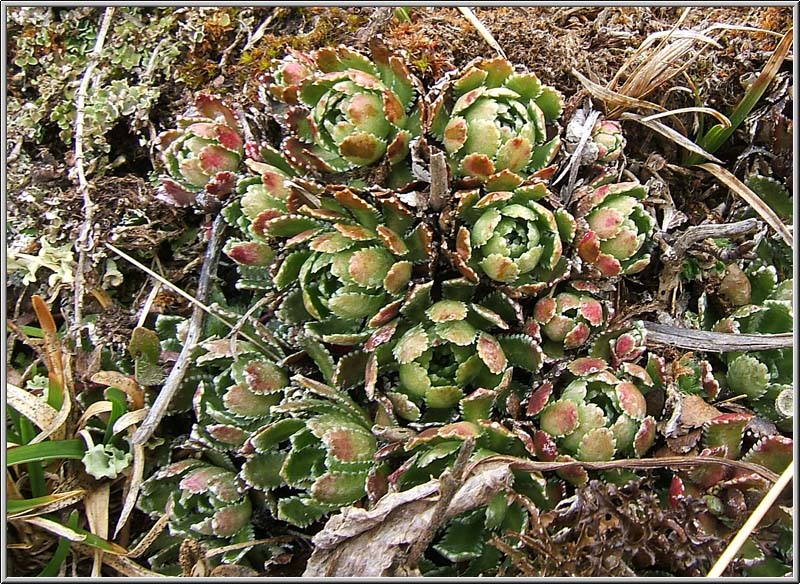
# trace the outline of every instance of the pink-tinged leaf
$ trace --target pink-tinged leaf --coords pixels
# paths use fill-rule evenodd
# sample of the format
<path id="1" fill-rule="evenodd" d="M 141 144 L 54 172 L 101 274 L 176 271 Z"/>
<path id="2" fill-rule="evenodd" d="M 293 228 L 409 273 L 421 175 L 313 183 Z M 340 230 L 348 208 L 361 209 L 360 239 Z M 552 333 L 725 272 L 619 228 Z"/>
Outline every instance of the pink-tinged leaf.
<path id="1" fill-rule="evenodd" d="M 580 256 L 584 261 L 591 263 L 597 261 L 600 251 L 600 243 L 596 234 L 592 231 L 588 231 L 577 245 L 577 249 Z"/>
<path id="2" fill-rule="evenodd" d="M 547 404 L 552 394 L 553 386 L 549 381 L 541 384 L 539 388 L 531 394 L 527 405 L 526 414 L 530 417 L 534 416 L 540 413 Z"/>
<path id="3" fill-rule="evenodd" d="M 156 193 L 156 198 L 170 204 L 181 207 L 185 207 L 194 204 L 197 196 L 197 192 L 192 192 L 185 189 L 176 181 L 165 176 L 160 177 L 161 184 Z"/>
<path id="4" fill-rule="evenodd" d="M 590 331 L 589 327 L 584 323 L 578 323 L 573 329 L 566 334 L 563 341 L 565 348 L 570 349 L 579 347 L 585 343 L 589 337 Z"/>
<path id="5" fill-rule="evenodd" d="M 223 104 L 219 98 L 206 94 L 200 94 L 195 98 L 194 107 L 203 116 L 225 124 L 233 128 L 239 128 L 238 118 L 232 110 Z"/>
<path id="6" fill-rule="evenodd" d="M 375 396 L 378 374 L 378 367 L 377 356 L 373 353 L 368 357 L 365 369 L 365 392 L 368 399 L 373 400 Z"/>
<path id="7" fill-rule="evenodd" d="M 250 266 L 268 266 L 275 257 L 273 250 L 268 245 L 258 242 L 239 242 L 226 246 L 225 251 L 226 255 L 239 264 Z"/>
<path id="8" fill-rule="evenodd" d="M 577 459 L 585 461 L 607 461 L 613 459 L 616 448 L 616 441 L 613 433 L 609 428 L 603 427 L 590 429 L 581 440 L 577 450 Z"/>
<path id="9" fill-rule="evenodd" d="M 445 438 L 455 438 L 463 440 L 470 438 L 475 438 L 480 435 L 481 431 L 480 428 L 473 423 L 465 421 L 455 423 L 446 425 L 438 429 L 438 436 Z"/>
<path id="10" fill-rule="evenodd" d="M 243 148 L 243 139 L 235 129 L 219 124 L 216 127 L 216 137 L 220 144 L 229 150 L 241 153 Z"/>
<path id="11" fill-rule="evenodd" d="M 575 323 L 573 319 L 560 315 L 556 315 L 546 324 L 542 328 L 543 333 L 550 339 L 557 342 L 561 342 L 564 341 L 567 335 L 574 327 Z"/>
<path id="12" fill-rule="evenodd" d="M 347 75 L 353 83 L 365 89 L 371 89 L 378 90 L 382 89 L 383 85 L 379 79 L 368 73 L 355 69 L 348 69 Z"/>
<path id="13" fill-rule="evenodd" d="M 646 369 L 639 365 L 632 363 L 626 362 L 621 365 L 622 370 L 629 375 L 644 382 L 645 385 L 649 386 L 653 386 L 653 381 Z"/>
<path id="14" fill-rule="evenodd" d="M 620 262 L 612 256 L 601 253 L 598 257 L 596 262 L 596 266 L 604 276 L 611 277 L 621 274 L 622 270 Z"/>
<path id="15" fill-rule="evenodd" d="M 283 245 L 284 249 L 288 249 L 293 247 L 304 243 L 312 239 L 321 230 L 316 228 L 312 228 L 301 232 L 285 240 Z"/>
<path id="16" fill-rule="evenodd" d="M 253 221 L 251 227 L 254 234 L 260 237 L 265 238 L 269 237 L 268 229 L 270 224 L 270 221 L 276 218 L 281 217 L 285 214 L 281 211 L 276 209 L 268 209 L 259 213 L 259 214 Z"/>
<path id="17" fill-rule="evenodd" d="M 614 352 L 618 358 L 623 359 L 634 350 L 637 346 L 636 338 L 632 335 L 627 333 L 624 333 L 615 340 L 610 341 Z"/>
<path id="18" fill-rule="evenodd" d="M 704 447 L 709 448 L 722 447 L 726 448 L 727 453 L 726 458 L 739 458 L 742 441 L 744 436 L 745 429 L 752 416 L 751 414 L 735 413 L 727 413 L 716 417 L 704 424 Z"/>
<path id="19" fill-rule="evenodd" d="M 467 306 L 462 302 L 454 300 L 441 300 L 430 307 L 426 312 L 429 318 L 436 323 L 441 323 L 451 321 L 460 321 L 465 319 L 467 315 Z"/>
<path id="20" fill-rule="evenodd" d="M 247 418 L 260 418 L 268 415 L 271 406 L 276 405 L 281 396 L 277 394 L 273 395 L 256 394 L 243 385 L 235 384 L 228 388 L 223 397 L 223 402 L 225 409 L 235 415 Z"/>
<path id="21" fill-rule="evenodd" d="M 491 206 L 499 202 L 507 201 L 513 198 L 513 193 L 509 191 L 495 191 L 486 194 L 475 203 L 475 208 L 483 208 Z"/>
<path id="22" fill-rule="evenodd" d="M 579 426 L 579 418 L 578 405 L 574 402 L 570 400 L 561 400 L 551 403 L 541 412 L 540 419 L 540 429 L 555 437 L 560 437 L 571 433 Z"/>
<path id="23" fill-rule="evenodd" d="M 534 318 L 538 323 L 545 324 L 549 322 L 555 315 L 557 305 L 555 299 L 551 297 L 544 297 L 537 302 L 534 308 Z"/>
<path id="24" fill-rule="evenodd" d="M 382 249 L 374 248 L 369 248 L 356 251 L 349 260 L 348 272 L 350 276 L 358 285 L 366 287 L 376 287 L 382 285 L 383 281 L 390 269 L 394 264 L 394 259 L 389 253 Z"/>
<path id="25" fill-rule="evenodd" d="M 485 333 L 480 333 L 477 343 L 477 351 L 480 358 L 491 372 L 495 374 L 503 373 L 507 366 L 507 359 L 499 342 L 493 337 Z"/>
<path id="26" fill-rule="evenodd" d="M 407 286 L 412 274 L 412 264 L 406 261 L 402 261 L 394 264 L 390 267 L 384 279 L 383 284 L 384 288 L 392 295 L 397 295 Z"/>
<path id="27" fill-rule="evenodd" d="M 368 325 L 371 328 L 382 327 L 391 321 L 398 315 L 404 300 L 401 298 L 386 305 L 378 311 L 373 318 L 369 320 Z"/>
<path id="28" fill-rule="evenodd" d="M 354 164 L 362 166 L 371 164 L 378 160 L 384 153 L 386 149 L 386 144 L 372 134 L 365 132 L 357 132 L 348 136 L 340 143 L 339 148 L 341 156 L 350 162 Z"/>
<path id="29" fill-rule="evenodd" d="M 322 439 L 326 446 L 330 454 L 340 461 L 347 462 L 353 462 L 367 460 L 371 458 L 374 451 L 375 443 L 374 437 L 366 433 L 354 431 L 349 428 L 343 427 L 335 427 L 325 432 Z"/>
<path id="30" fill-rule="evenodd" d="M 385 126 L 382 119 L 384 117 L 380 107 L 380 103 L 373 94 L 367 93 L 353 95 L 347 106 L 347 114 L 350 120 L 357 128 L 372 132 L 372 128 L 381 124 Z"/>
<path id="31" fill-rule="evenodd" d="M 356 473 L 351 474 L 339 473 L 328 473 L 321 476 L 315 480 L 310 489 L 312 496 L 321 502 L 336 505 L 346 505 L 354 502 L 363 497 L 366 493 L 366 476 Z"/>
<path id="32" fill-rule="evenodd" d="M 355 241 L 367 241 L 375 238 L 375 232 L 358 225 L 342 224 L 338 223 L 333 226 L 339 233 L 348 238 Z"/>
<path id="33" fill-rule="evenodd" d="M 213 145 L 207 145 L 199 152 L 198 156 L 202 170 L 210 175 L 225 171 L 233 172 L 238 169 L 241 159 L 240 155 L 219 146 Z"/>
<path id="34" fill-rule="evenodd" d="M 249 521 L 251 516 L 252 510 L 249 500 L 244 503 L 225 507 L 216 512 L 212 520 L 212 524 L 213 534 L 219 537 L 230 537 L 234 535 L 244 527 Z"/>
<path id="35" fill-rule="evenodd" d="M 669 503 L 672 508 L 677 508 L 681 499 L 684 497 L 685 493 L 684 485 L 682 479 L 677 475 L 673 475 L 669 490 Z"/>
<path id="36" fill-rule="evenodd" d="M 533 437 L 533 436 L 527 432 L 521 424 L 515 421 L 512 421 L 513 427 L 513 431 L 517 439 L 522 443 L 529 454 L 533 456 L 537 455 Z M 516 395 L 515 393 L 510 395 Z"/>
<path id="37" fill-rule="evenodd" d="M 485 188 L 486 192 L 501 191 L 512 191 L 520 186 L 524 181 L 520 175 L 508 169 L 503 169 L 488 178 L 485 184 Z"/>
<path id="38" fill-rule="evenodd" d="M 460 117 L 454 117 L 444 129 L 443 139 L 443 143 L 448 153 L 454 153 L 461 149 L 467 140 L 468 128 L 466 121 Z"/>
<path id="39" fill-rule="evenodd" d="M 508 141 L 499 148 L 497 155 L 497 169 L 507 169 L 513 171 L 519 171 L 525 168 L 530 161 L 532 150 L 532 146 L 529 140 L 524 137 L 516 136 Z"/>
<path id="40" fill-rule="evenodd" d="M 397 329 L 398 321 L 395 320 L 382 326 L 371 335 L 365 344 L 365 351 L 372 352 L 379 346 L 387 342 L 392 339 Z"/>
<path id="41" fill-rule="evenodd" d="M 716 464 L 709 464 L 696 467 L 688 473 L 689 479 L 703 489 L 707 489 L 715 485 L 729 477 L 733 471 L 722 465 Z M 727 447 L 721 446 L 710 449 L 705 449 L 699 453 L 699 456 L 704 456 L 725 457 Z"/>
<path id="42" fill-rule="evenodd" d="M 533 338 L 538 342 L 542 341 L 541 340 L 541 328 L 538 322 L 536 322 L 533 318 L 529 318 L 525 321 L 522 332 L 527 335 Z"/>
<path id="43" fill-rule="evenodd" d="M 462 160 L 461 169 L 466 176 L 471 176 L 485 180 L 495 172 L 495 167 L 493 162 L 487 155 L 479 153 L 470 153 Z"/>
<path id="44" fill-rule="evenodd" d="M 603 322 L 603 308 L 600 302 L 591 298 L 582 297 L 580 303 L 580 314 L 593 326 L 600 326 Z"/>
<path id="45" fill-rule="evenodd" d="M 407 157 L 409 152 L 410 143 L 412 136 L 410 132 L 406 130 L 404 130 L 397 133 L 393 140 L 388 145 L 386 151 L 386 157 L 389 163 L 393 165 L 399 163 Z"/>
<path id="46" fill-rule="evenodd" d="M 636 386 L 628 382 L 623 382 L 616 385 L 615 391 L 617 399 L 622 410 L 634 419 L 639 420 L 643 419 L 646 414 L 647 406 L 645 398 Z"/>
<path id="47" fill-rule="evenodd" d="M 199 494 L 208 492 L 211 481 L 216 477 L 226 472 L 222 468 L 206 466 L 193 471 L 186 475 L 179 483 L 178 488 L 193 494 Z"/>
<path id="48" fill-rule="evenodd" d="M 400 236 L 396 234 L 393 230 L 383 225 L 378 225 L 376 230 L 382 242 L 394 255 L 401 256 L 405 255 L 408 251 L 408 248 Z"/>
<path id="49" fill-rule="evenodd" d="M 389 483 L 385 472 L 378 468 L 373 468 L 369 473 L 366 484 L 367 493 L 370 503 L 374 505 L 379 500 L 388 492 Z"/>
<path id="50" fill-rule="evenodd" d="M 181 161 L 179 165 L 180 176 L 187 181 L 193 186 L 199 189 L 204 187 L 210 178 L 210 174 L 201 167 L 200 159 L 196 157 L 192 157 Z"/>
<path id="51" fill-rule="evenodd" d="M 286 372 L 275 364 L 263 361 L 254 360 L 248 363 L 244 368 L 244 379 L 251 391 L 257 394 L 266 394 L 274 392 L 288 386 L 289 382 Z"/>
<path id="52" fill-rule="evenodd" d="M 512 283 L 519 277 L 519 268 L 513 260 L 505 256 L 497 254 L 492 254 L 481 260 L 480 265 L 487 276 L 493 280 L 505 283 Z"/>
<path id="53" fill-rule="evenodd" d="M 156 138 L 156 142 L 159 148 L 162 152 L 166 150 L 170 145 L 185 134 L 185 132 L 181 130 L 175 129 L 171 129 L 160 133 Z"/>
<path id="54" fill-rule="evenodd" d="M 465 440 L 468 438 L 476 438 L 481 434 L 481 430 L 476 424 L 467 421 L 463 421 L 436 428 L 429 428 L 421 432 L 416 436 L 409 439 L 406 444 L 406 450 L 409 451 L 422 444 L 428 443 L 440 438 L 455 438 L 461 440 Z"/>
<path id="55" fill-rule="evenodd" d="M 331 254 L 348 249 L 353 245 L 352 240 L 349 240 L 338 233 L 333 233 L 329 232 L 315 237 L 309 245 L 310 249 L 314 251 Z"/>
<path id="56" fill-rule="evenodd" d="M 453 116 L 469 108 L 487 89 L 483 87 L 479 87 L 469 91 L 460 97 L 459 98 L 454 105 L 452 112 Z"/>
<path id="57" fill-rule="evenodd" d="M 419 324 L 405 333 L 399 340 L 393 349 L 393 354 L 399 364 L 406 364 L 411 362 L 420 357 L 430 346 L 429 336 Z"/>
<path id="58" fill-rule="evenodd" d="M 603 371 L 607 368 L 607 364 L 603 359 L 591 357 L 584 357 L 573 360 L 568 366 L 568 370 L 576 376 L 585 376 Z"/>
<path id="59" fill-rule="evenodd" d="M 217 441 L 234 446 L 241 446 L 250 434 L 242 429 L 233 426 L 222 424 L 216 424 L 212 425 L 207 425 L 204 430 Z"/>
<path id="60" fill-rule="evenodd" d="M 234 189 L 237 178 L 235 173 L 228 171 L 222 171 L 214 175 L 205 185 L 205 191 L 219 199 L 223 198 L 230 194 Z"/>
<path id="61" fill-rule="evenodd" d="M 620 260 L 628 260 L 639 249 L 640 245 L 637 233 L 627 229 L 621 229 L 619 233 L 612 238 L 602 242 L 601 247 L 602 252 L 611 255 Z"/>
<path id="62" fill-rule="evenodd" d="M 589 226 L 597 235 L 602 241 L 610 238 L 617 234 L 622 223 L 625 219 L 624 215 L 614 208 L 608 207 L 604 207 L 594 211 L 587 219 Z"/>
<path id="63" fill-rule="evenodd" d="M 771 470 L 776 473 L 782 473 L 788 466 L 791 462 L 793 457 L 793 443 L 792 439 L 776 434 L 761 438 L 742 459 L 743 461 L 761 465 Z"/>
<path id="64" fill-rule="evenodd" d="M 488 76 L 485 83 L 490 87 L 499 87 L 505 82 L 507 78 L 513 74 L 514 70 L 513 66 L 510 62 L 503 58 L 498 57 L 491 59 L 486 59 L 480 62 L 480 68 L 487 72 Z"/>
<path id="65" fill-rule="evenodd" d="M 562 479 L 574 485 L 579 486 L 586 484 L 589 478 L 587 472 L 579 463 L 573 466 L 557 469 L 556 474 Z M 572 462 L 576 460 L 573 457 L 566 455 L 560 455 L 555 458 L 556 462 Z"/>
<path id="66" fill-rule="evenodd" d="M 534 450 L 537 458 L 543 461 L 548 462 L 554 461 L 558 455 L 558 448 L 556 443 L 552 436 L 546 432 L 539 430 L 534 430 L 533 435 Z"/>
<path id="67" fill-rule="evenodd" d="M 472 255 L 471 240 L 469 229 L 465 226 L 461 225 L 457 233 L 456 240 L 456 251 L 461 259 L 468 263 Z"/>

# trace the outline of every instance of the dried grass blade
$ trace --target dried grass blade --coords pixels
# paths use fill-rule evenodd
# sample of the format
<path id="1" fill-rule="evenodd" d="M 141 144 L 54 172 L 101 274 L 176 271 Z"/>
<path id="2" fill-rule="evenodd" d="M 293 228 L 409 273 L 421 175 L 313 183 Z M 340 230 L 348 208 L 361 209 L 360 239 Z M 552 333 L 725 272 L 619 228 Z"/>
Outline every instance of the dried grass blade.
<path id="1" fill-rule="evenodd" d="M 38 295 L 32 295 L 32 305 L 36 314 L 42 329 L 45 346 L 45 357 L 50 378 L 57 384 L 59 389 L 63 391 L 65 384 L 63 355 L 57 333 L 57 328 L 51 312 L 42 297 Z"/>
<path id="2" fill-rule="evenodd" d="M 86 491 L 81 489 L 45 496 L 42 502 L 15 513 L 9 512 L 8 519 L 17 519 L 33 517 L 54 512 L 74 504 L 80 501 L 85 497 Z"/>
<path id="3" fill-rule="evenodd" d="M 465 17 L 476 29 L 482 38 L 494 49 L 495 49 L 502 58 L 506 59 L 507 57 L 501 46 L 482 22 L 474 13 L 470 8 L 464 7 L 458 7 L 458 9 Z"/>
<path id="4" fill-rule="evenodd" d="M 133 463 L 126 496 L 125 501 L 114 531 L 114 538 L 117 537 L 120 531 L 127 521 L 136 503 L 143 479 L 145 457 L 144 446 L 139 444 L 132 445 Z M 145 413 L 147 410 L 139 410 Z"/>
<path id="5" fill-rule="evenodd" d="M 602 101 L 615 107 L 621 107 L 625 109 L 643 108 L 662 112 L 667 111 L 663 107 L 651 102 L 630 97 L 609 89 L 599 84 L 592 81 L 573 68 L 571 72 L 594 97 Z"/>
<path id="6" fill-rule="evenodd" d="M 107 539 L 108 535 L 109 512 L 110 490 L 110 483 L 106 481 L 90 492 L 86 497 L 84 505 L 91 532 L 95 535 L 103 539 Z M 95 550 L 92 571 L 92 577 L 99 577 L 102 564 L 103 550 Z"/>
<path id="7" fill-rule="evenodd" d="M 137 578 L 166 578 L 163 574 L 148 570 L 123 555 L 111 555 L 105 554 L 102 559 L 103 563 L 125 576 Z M 84 554 L 88 555 L 93 552 L 93 548 L 84 544 L 79 543 L 72 545 L 76 550 Z"/>
<path id="8" fill-rule="evenodd" d="M 40 398 L 21 388 L 7 382 L 7 405 L 12 407 L 27 418 L 41 429 L 46 429 L 52 426 L 57 419 L 58 415 L 58 411 L 53 408 Z"/>
<path id="9" fill-rule="evenodd" d="M 110 401 L 102 400 L 91 404 L 85 411 L 77 423 L 77 428 L 82 429 L 91 417 L 104 413 L 110 412 L 112 409 L 112 404 Z"/>
<path id="10" fill-rule="evenodd" d="M 731 124 L 730 120 L 723 114 L 712 108 L 697 106 L 680 108 L 647 116 L 641 119 L 645 121 L 651 121 L 665 117 L 679 114 L 696 112 L 699 113 L 705 113 L 715 118 L 724 126 L 729 127 Z"/>
<path id="11" fill-rule="evenodd" d="M 167 513 L 161 516 L 142 539 L 133 549 L 129 551 L 126 557 L 131 558 L 139 558 L 159 536 L 167 526 L 169 519 L 169 514 Z"/>
<path id="12" fill-rule="evenodd" d="M 749 204 L 775 231 L 779 233 L 786 243 L 793 248 L 793 236 L 787 227 L 773 210 L 756 194 L 730 172 L 717 164 L 707 163 L 695 165 L 706 170 L 727 186 Z"/>
<path id="13" fill-rule="evenodd" d="M 733 539 L 709 572 L 706 577 L 720 577 L 752 532 L 758 525 L 782 492 L 792 479 L 794 475 L 795 464 L 793 460 L 772 487 L 767 493 Z"/>
<path id="14" fill-rule="evenodd" d="M 133 377 L 114 371 L 99 371 L 91 377 L 91 382 L 109 386 L 113 386 L 119 388 L 127 394 L 131 402 L 131 406 L 135 409 L 139 409 L 144 407 L 144 393 L 141 387 Z"/>
<path id="15" fill-rule="evenodd" d="M 140 423 L 146 416 L 148 412 L 148 408 L 142 408 L 132 412 L 128 412 L 119 417 L 113 426 L 112 431 L 114 435 L 133 425 Z"/>
<path id="16" fill-rule="evenodd" d="M 723 162 L 711 154 L 702 149 L 701 147 L 675 130 L 659 122 L 651 120 L 647 122 L 646 118 L 636 114 L 627 112 L 620 115 L 620 119 L 625 119 L 635 121 L 644 125 L 650 129 L 673 141 L 680 146 L 693 153 L 697 153 L 703 156 L 720 163 Z"/>

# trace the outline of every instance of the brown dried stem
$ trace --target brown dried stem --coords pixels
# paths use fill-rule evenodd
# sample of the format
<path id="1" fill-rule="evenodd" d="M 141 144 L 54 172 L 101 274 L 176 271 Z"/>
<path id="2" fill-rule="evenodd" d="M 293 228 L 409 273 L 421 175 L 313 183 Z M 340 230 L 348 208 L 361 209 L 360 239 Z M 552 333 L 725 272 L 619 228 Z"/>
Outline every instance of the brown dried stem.
<path id="1" fill-rule="evenodd" d="M 74 286 L 74 328 L 80 328 L 82 321 L 83 300 L 84 292 L 84 276 L 87 254 L 94 246 L 94 239 L 91 234 L 93 226 L 94 204 L 89 194 L 89 187 L 84 168 L 84 152 L 83 139 L 85 119 L 85 103 L 90 81 L 101 56 L 105 40 L 115 11 L 115 7 L 106 7 L 94 47 L 76 95 L 74 165 L 78 181 L 78 190 L 83 198 L 84 220 L 76 243 L 76 247 L 79 253 Z"/>
<path id="2" fill-rule="evenodd" d="M 452 469 L 446 469 L 439 478 L 439 497 L 434 509 L 430 523 L 424 533 L 410 547 L 405 561 L 401 563 L 403 571 L 409 574 L 415 573 L 419 560 L 429 546 L 439 528 L 446 518 L 446 512 L 455 494 L 463 481 L 467 463 L 474 449 L 474 438 L 469 438 L 462 444 Z"/>
<path id="3" fill-rule="evenodd" d="M 692 350 L 720 353 L 734 351 L 756 351 L 789 348 L 793 347 L 793 333 L 769 334 L 744 334 L 724 333 L 696 330 L 649 322 L 641 322 L 647 332 L 647 344 L 674 346 Z"/>
<path id="4" fill-rule="evenodd" d="M 178 389 L 191 363 L 191 355 L 194 350 L 202 332 L 205 314 L 204 310 L 195 305 L 193 311 L 189 326 L 189 330 L 181 352 L 145 419 L 132 437 L 131 442 L 135 444 L 144 444 L 152 435 L 165 414 L 172 398 Z M 218 215 L 214 221 L 198 283 L 197 298 L 201 303 L 207 303 L 210 296 L 211 283 L 215 275 L 221 250 L 226 224 L 222 215 Z"/>

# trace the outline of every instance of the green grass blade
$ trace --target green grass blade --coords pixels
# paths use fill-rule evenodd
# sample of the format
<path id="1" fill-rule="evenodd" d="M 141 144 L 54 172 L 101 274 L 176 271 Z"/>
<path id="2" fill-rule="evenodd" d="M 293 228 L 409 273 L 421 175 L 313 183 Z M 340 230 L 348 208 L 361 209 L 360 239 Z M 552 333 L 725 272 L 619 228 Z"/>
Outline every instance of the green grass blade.
<path id="1" fill-rule="evenodd" d="M 793 32 L 791 28 L 784 36 L 759 76 L 747 91 L 730 116 L 731 126 L 727 128 L 719 124 L 712 126 L 705 135 L 696 142 L 701 148 L 712 154 L 718 150 L 733 133 L 750 113 L 760 99 L 779 70 L 792 44 Z M 687 165 L 698 164 L 705 159 L 694 153 L 687 160 Z"/>
<path id="2" fill-rule="evenodd" d="M 63 562 L 65 561 L 69 551 L 70 543 L 68 539 L 61 538 L 51 559 L 45 567 L 39 574 L 40 577 L 53 577 L 57 576 Z M 72 529 L 77 528 L 78 522 L 78 512 L 73 510 L 69 517 L 67 525 Z"/>
<path id="3" fill-rule="evenodd" d="M 108 387 L 105 391 L 105 397 L 112 403 L 112 408 L 106 428 L 103 443 L 107 445 L 113 436 L 113 429 L 114 423 L 127 411 L 127 405 L 126 394 L 121 390 L 115 387 Z"/>
<path id="4" fill-rule="evenodd" d="M 56 459 L 81 459 L 85 452 L 85 445 L 83 441 L 79 439 L 70 439 L 72 440 L 51 441 L 47 441 L 34 444 L 18 446 L 7 450 L 7 466 L 38 461 L 39 462 Z"/>
<path id="5" fill-rule="evenodd" d="M 44 470 L 40 461 L 32 461 L 27 464 L 27 468 L 30 487 L 33 497 L 40 497 L 47 494 L 44 476 Z M 23 444 L 27 444 L 36 436 L 37 432 L 32 423 L 26 417 L 21 417 L 19 421 L 20 435 Z"/>

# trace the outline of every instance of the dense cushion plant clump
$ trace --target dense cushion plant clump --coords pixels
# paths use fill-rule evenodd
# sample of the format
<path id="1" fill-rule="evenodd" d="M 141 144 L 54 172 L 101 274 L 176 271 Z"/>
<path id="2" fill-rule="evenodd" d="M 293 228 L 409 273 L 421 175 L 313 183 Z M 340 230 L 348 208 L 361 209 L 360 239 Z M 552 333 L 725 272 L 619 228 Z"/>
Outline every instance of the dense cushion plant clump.
<path id="1" fill-rule="evenodd" d="M 174 203 L 224 215 L 230 234 L 222 250 L 239 270 L 238 291 L 251 299 L 249 332 L 271 348 L 267 356 L 256 342 L 206 338 L 194 353 L 194 367 L 210 371 L 194 387 L 194 423 L 184 457 L 147 478 L 139 508 L 154 515 L 168 507 L 172 533 L 218 546 L 252 539 L 254 520 L 308 527 L 347 506 L 370 507 L 387 492 L 408 489 L 436 477 L 452 463 L 465 440 L 476 440 L 472 461 L 497 454 L 547 462 L 595 462 L 648 456 L 658 448 L 664 393 L 714 401 L 722 386 L 786 429 L 791 424 L 791 351 L 749 352 L 726 356 L 727 382 L 720 385 L 708 362 L 688 355 L 668 364 L 647 349 L 644 327 L 613 321 L 612 294 L 623 278 L 640 277 L 650 264 L 656 221 L 645 184 L 608 167 L 620 163 L 625 142 L 620 122 L 603 119 L 590 132 L 598 153 L 593 176 L 584 177 L 571 197 L 562 198 L 551 183 L 560 154 L 563 95 L 505 59 L 477 59 L 427 91 L 404 62 L 375 38 L 368 55 L 347 47 L 288 52 L 261 81 L 260 104 L 280 136 L 246 142 L 234 102 L 201 93 L 190 112 L 159 137 L 164 172 L 160 196 Z M 479 560 L 485 550 L 476 541 L 500 530 L 524 531 L 530 507 L 501 495 L 489 507 L 455 519 L 435 548 L 447 561 Z M 718 330 L 758 333 L 791 331 L 791 303 L 782 284 L 767 297 L 737 309 L 716 324 Z M 551 478 L 516 472 L 514 489 L 539 506 L 552 508 L 590 477 L 581 466 L 571 466 Z M 736 458 L 741 418 L 708 419 L 697 442 Z M 683 474 L 684 492 L 699 493 L 718 482 Z M 446 176 L 434 176 L 433 154 L 447 160 Z M 781 441 L 754 447 L 745 457 L 762 457 Z M 245 552 L 223 555 L 223 561 L 239 561 Z M 603 478 L 616 481 L 630 475 L 605 473 Z M 447 188 L 434 200 L 434 182 Z"/>

